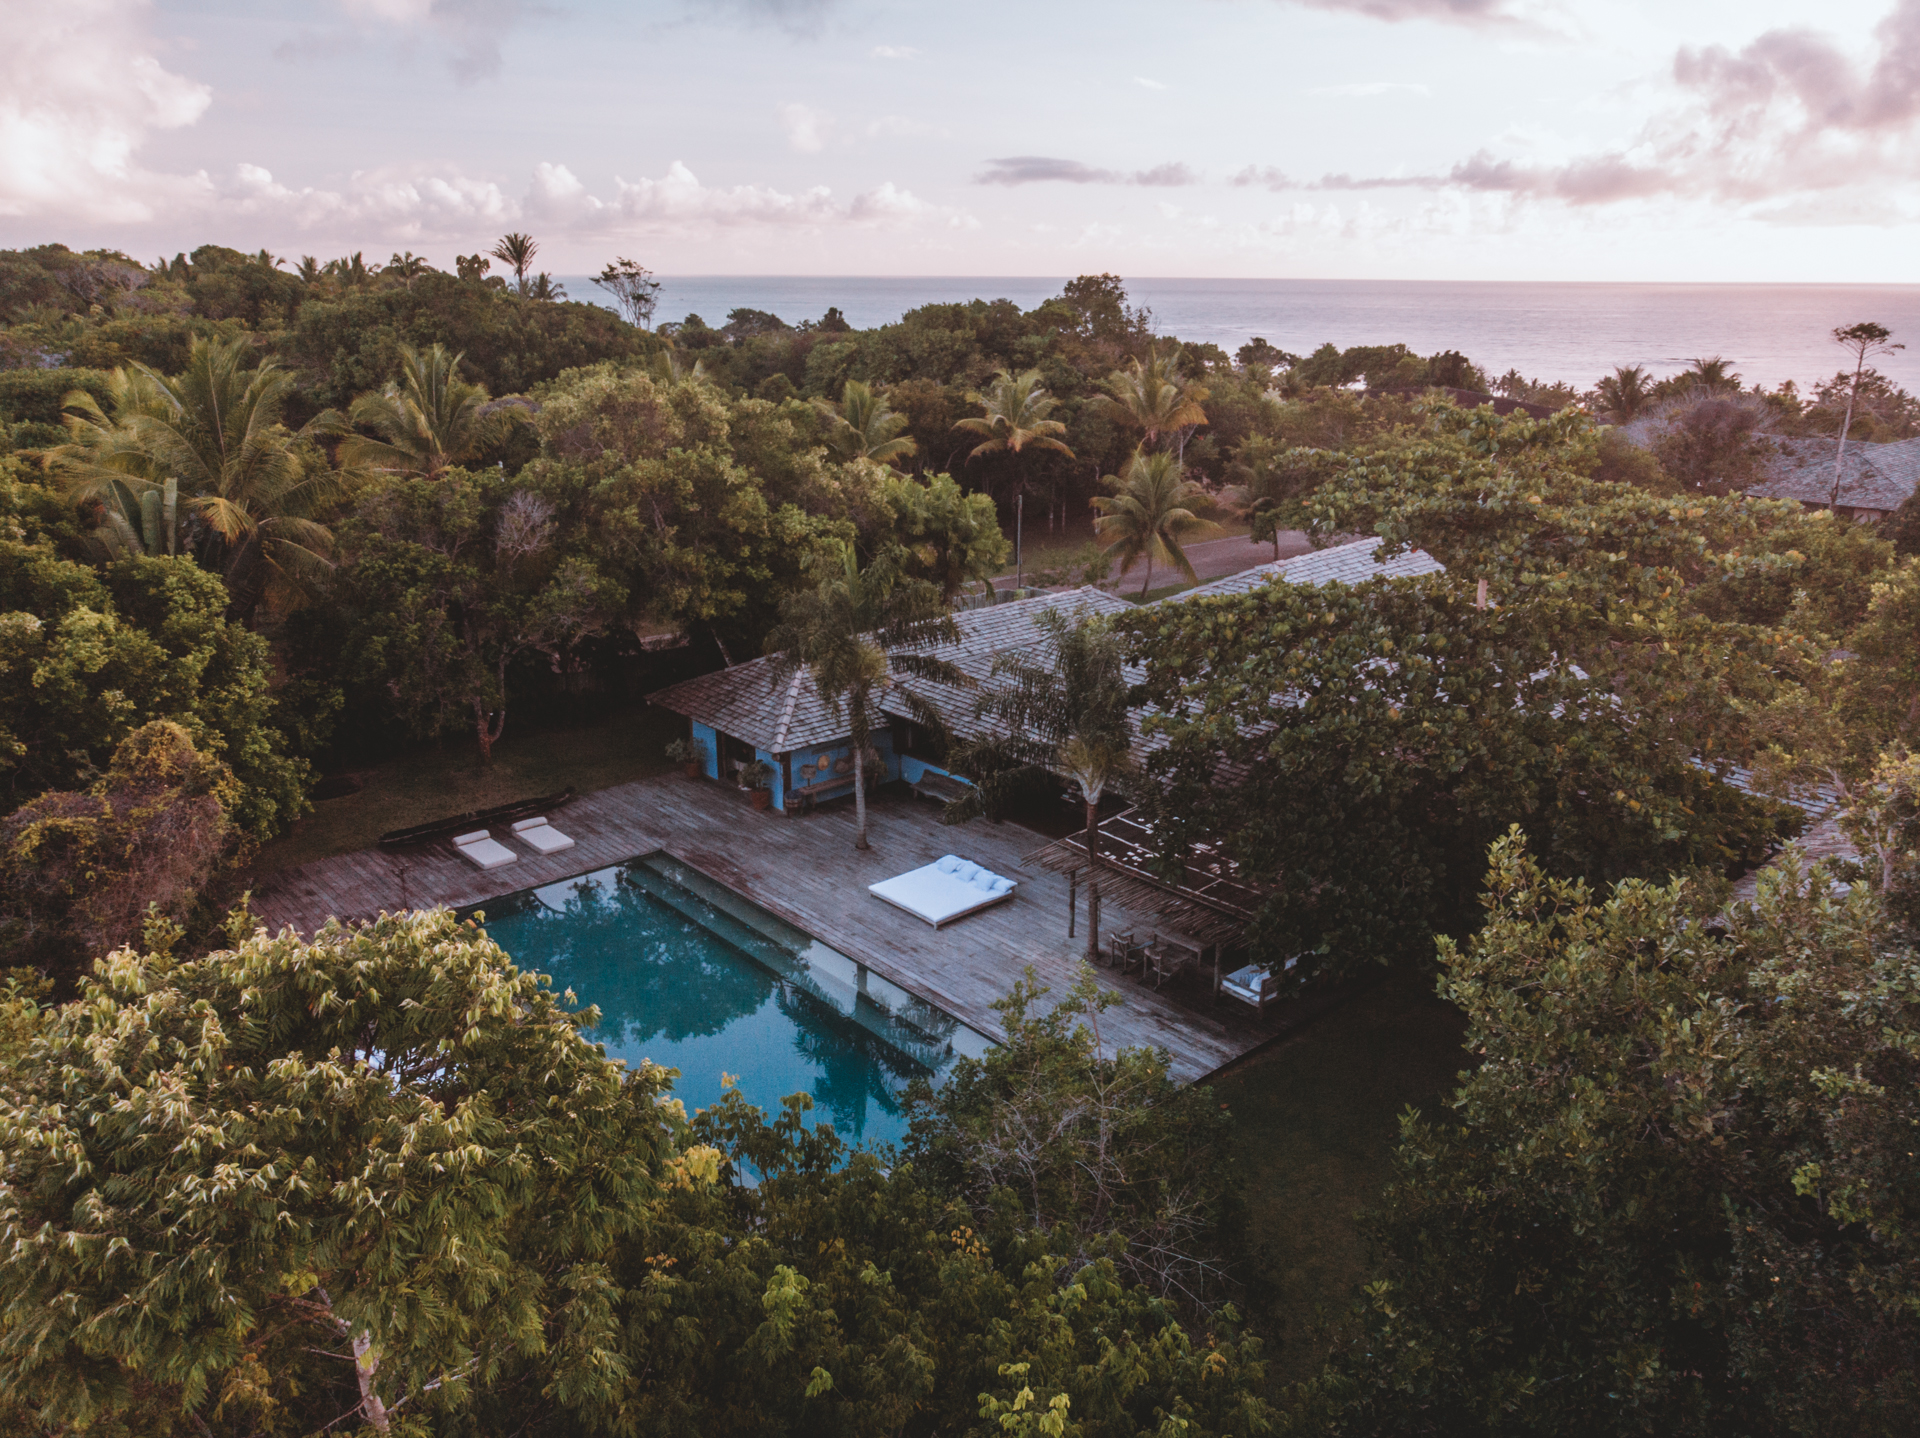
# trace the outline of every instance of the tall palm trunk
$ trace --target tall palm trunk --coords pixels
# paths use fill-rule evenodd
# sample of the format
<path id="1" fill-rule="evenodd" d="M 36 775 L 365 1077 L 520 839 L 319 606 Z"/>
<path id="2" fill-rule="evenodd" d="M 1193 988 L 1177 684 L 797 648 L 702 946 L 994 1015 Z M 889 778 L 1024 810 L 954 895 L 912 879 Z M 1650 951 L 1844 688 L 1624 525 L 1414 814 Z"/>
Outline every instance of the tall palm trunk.
<path id="1" fill-rule="evenodd" d="M 1838 441 L 1833 485 L 1830 497 L 1830 506 L 1837 507 L 1839 495 L 1843 487 L 1843 464 L 1849 430 L 1864 367 L 1864 352 L 1857 364 Z"/>
<path id="2" fill-rule="evenodd" d="M 865 693 L 856 692 L 850 699 L 849 708 L 852 720 L 852 737 L 857 830 L 855 846 L 858 851 L 869 851 L 868 817 L 864 778 L 865 756 L 869 738 Z"/>
<path id="3" fill-rule="evenodd" d="M 1140 595 L 1141 600 L 1145 599 L 1150 590 L 1153 562 L 1150 548 L 1145 555 L 1146 560 L 1145 577 Z"/>
<path id="4" fill-rule="evenodd" d="M 1100 910 L 1098 834 L 1098 801 L 1089 799 L 1086 803 L 1086 822 L 1088 865 L 1088 906 L 1086 959 L 1090 963 L 1097 963 L 1099 955 L 1099 932 Z"/>

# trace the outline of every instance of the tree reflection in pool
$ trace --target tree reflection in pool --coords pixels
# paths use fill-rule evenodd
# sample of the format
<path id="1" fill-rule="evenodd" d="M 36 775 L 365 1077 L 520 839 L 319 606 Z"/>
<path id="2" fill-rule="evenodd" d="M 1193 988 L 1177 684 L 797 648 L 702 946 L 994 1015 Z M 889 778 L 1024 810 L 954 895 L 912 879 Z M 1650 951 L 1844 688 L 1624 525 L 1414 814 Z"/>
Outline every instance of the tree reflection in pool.
<path id="1" fill-rule="evenodd" d="M 940 1077 L 958 1054 L 982 1054 L 989 1041 L 954 1019 L 692 870 L 660 854 L 479 905 L 487 930 L 520 967 L 551 975 L 555 991 L 571 990 L 580 1006 L 598 1005 L 601 1020 L 589 1036 L 611 1056 L 636 1065 L 641 1058 L 682 1071 L 675 1090 L 691 1112 L 720 1098 L 723 1073 L 734 1076 L 742 1095 L 771 1114 L 787 1094 L 805 1092 L 815 1101 L 809 1123 L 829 1122 L 847 1143 L 897 1142 L 906 1132 L 898 1094 L 914 1076 Z"/>

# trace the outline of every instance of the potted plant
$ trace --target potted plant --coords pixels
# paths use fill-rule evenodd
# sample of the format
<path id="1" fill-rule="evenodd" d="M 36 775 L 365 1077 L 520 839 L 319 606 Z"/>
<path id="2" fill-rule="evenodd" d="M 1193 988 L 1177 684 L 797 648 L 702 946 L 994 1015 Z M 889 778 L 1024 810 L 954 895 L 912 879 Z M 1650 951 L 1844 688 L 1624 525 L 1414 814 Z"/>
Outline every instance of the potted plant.
<path id="1" fill-rule="evenodd" d="M 688 778 L 699 778 L 704 770 L 706 754 L 705 746 L 697 740 L 682 738 L 669 742 L 665 747 L 665 755 L 670 762 L 681 764 Z"/>
<path id="2" fill-rule="evenodd" d="M 769 808 L 771 799 L 770 784 L 775 772 L 771 765 L 756 759 L 742 766 L 739 772 L 741 786 L 749 791 L 752 804 L 757 811 Z"/>

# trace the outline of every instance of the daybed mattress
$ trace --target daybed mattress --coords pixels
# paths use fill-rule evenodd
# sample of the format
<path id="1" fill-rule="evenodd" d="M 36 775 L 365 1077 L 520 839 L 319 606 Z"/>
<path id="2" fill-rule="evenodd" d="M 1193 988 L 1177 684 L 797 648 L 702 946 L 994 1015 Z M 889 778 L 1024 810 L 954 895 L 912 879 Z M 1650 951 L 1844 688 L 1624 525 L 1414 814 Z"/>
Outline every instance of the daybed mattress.
<path id="1" fill-rule="evenodd" d="M 870 894 L 915 915 L 936 928 L 1013 897 L 1018 884 L 951 854 L 933 863 L 869 886 Z"/>

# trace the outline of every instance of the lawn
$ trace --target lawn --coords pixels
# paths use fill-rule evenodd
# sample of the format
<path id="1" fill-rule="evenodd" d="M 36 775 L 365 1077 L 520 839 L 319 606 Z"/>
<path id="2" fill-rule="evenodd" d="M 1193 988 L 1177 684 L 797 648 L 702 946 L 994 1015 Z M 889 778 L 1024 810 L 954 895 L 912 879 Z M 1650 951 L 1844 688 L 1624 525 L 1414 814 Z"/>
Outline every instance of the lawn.
<path id="1" fill-rule="evenodd" d="M 1309 1024 L 1300 1034 L 1246 1058 L 1210 1082 L 1237 1122 L 1250 1206 L 1252 1296 L 1264 1326 L 1280 1340 L 1274 1356 L 1277 1380 L 1290 1381 L 1312 1375 L 1325 1351 L 1314 1331 L 1317 1317 L 1341 1314 L 1367 1270 L 1367 1255 L 1354 1215 L 1375 1200 L 1388 1176 L 1399 1114 L 1409 1103 L 1435 1113 L 1467 1059 L 1461 1048 L 1463 1016 L 1432 994 L 1430 977 L 1394 974 Z"/>
<path id="2" fill-rule="evenodd" d="M 491 765 L 482 766 L 472 740 L 426 745 L 368 768 L 347 771 L 364 786 L 356 793 L 316 802 L 313 812 L 261 850 L 251 869 L 256 876 L 372 846 L 382 832 L 572 787 L 582 793 L 664 772 L 670 767 L 661 752 L 667 741 L 684 733 L 685 721 L 675 714 L 636 702 L 628 710 L 566 726 L 510 726 L 494 751 Z"/>

